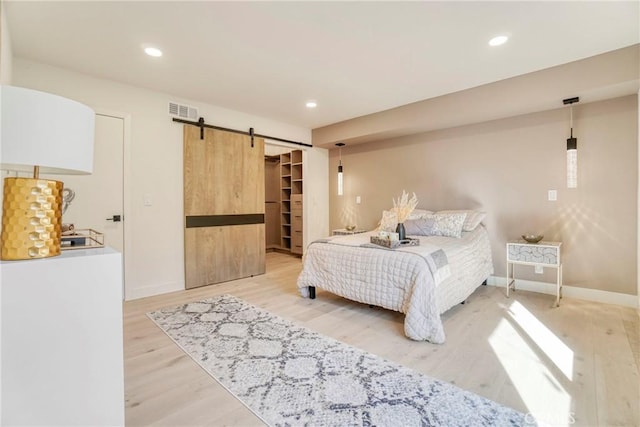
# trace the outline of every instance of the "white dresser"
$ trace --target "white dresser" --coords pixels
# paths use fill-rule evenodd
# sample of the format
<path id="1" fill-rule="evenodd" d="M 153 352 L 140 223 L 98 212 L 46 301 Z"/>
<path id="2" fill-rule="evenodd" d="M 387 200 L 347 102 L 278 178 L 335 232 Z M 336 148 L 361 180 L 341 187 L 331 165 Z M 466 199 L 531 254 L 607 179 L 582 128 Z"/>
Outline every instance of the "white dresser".
<path id="1" fill-rule="evenodd" d="M 511 241 L 506 244 L 507 272 L 507 296 L 509 296 L 509 292 L 512 287 L 515 291 L 515 278 L 514 265 L 518 264 L 545 267 L 556 268 L 556 296 L 555 307 L 559 306 L 560 299 L 562 298 L 562 273 L 561 250 L 562 242 L 550 242 L 542 241 L 538 243 L 529 243 L 523 240 Z"/>
<path id="2" fill-rule="evenodd" d="M 121 254 L 109 248 L 65 251 L 58 257 L 35 260 L 0 262 L 1 292 L 1 425 L 119 426 L 124 425 L 123 325 L 122 316 L 122 265 Z"/>

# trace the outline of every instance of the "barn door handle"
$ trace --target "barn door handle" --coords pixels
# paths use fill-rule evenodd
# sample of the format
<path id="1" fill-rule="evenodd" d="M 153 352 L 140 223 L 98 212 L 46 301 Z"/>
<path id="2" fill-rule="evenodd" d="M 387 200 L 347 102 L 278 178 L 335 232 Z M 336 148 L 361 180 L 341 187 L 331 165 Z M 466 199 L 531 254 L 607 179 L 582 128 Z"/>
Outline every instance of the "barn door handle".
<path id="1" fill-rule="evenodd" d="M 105 220 L 117 222 L 121 222 L 122 220 L 122 216 L 120 215 L 114 215 L 110 218 L 108 218 Z"/>

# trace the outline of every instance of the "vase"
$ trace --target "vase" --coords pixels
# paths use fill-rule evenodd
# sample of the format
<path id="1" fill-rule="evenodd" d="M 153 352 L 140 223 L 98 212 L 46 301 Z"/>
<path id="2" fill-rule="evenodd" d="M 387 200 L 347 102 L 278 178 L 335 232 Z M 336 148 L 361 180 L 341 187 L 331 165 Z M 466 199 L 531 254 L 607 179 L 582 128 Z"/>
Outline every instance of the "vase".
<path id="1" fill-rule="evenodd" d="M 403 223 L 398 223 L 396 229 L 397 234 L 398 232 L 399 240 L 404 240 L 406 239 L 405 228 Z"/>

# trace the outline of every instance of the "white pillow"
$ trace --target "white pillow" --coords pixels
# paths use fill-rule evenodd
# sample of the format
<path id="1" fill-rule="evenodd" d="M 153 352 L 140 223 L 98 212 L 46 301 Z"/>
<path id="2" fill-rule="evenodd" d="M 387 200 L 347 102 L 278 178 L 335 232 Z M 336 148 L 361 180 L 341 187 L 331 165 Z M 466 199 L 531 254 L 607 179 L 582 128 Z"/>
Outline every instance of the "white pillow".
<path id="1" fill-rule="evenodd" d="M 397 213 L 394 207 L 393 209 L 383 211 L 383 214 L 376 231 L 384 231 L 395 232 L 398 222 Z M 408 220 L 412 220 L 417 219 L 424 218 L 428 216 L 434 212 L 432 211 L 420 209 L 414 209 L 407 219 Z"/>
<path id="2" fill-rule="evenodd" d="M 377 231 L 382 231 L 395 232 L 398 222 L 397 214 L 395 210 L 384 210 L 382 217 L 380 221 L 380 225 L 378 226 Z"/>
<path id="3" fill-rule="evenodd" d="M 437 214 L 460 214 L 464 213 L 466 216 L 462 227 L 463 231 L 472 231 L 483 221 L 486 216 L 486 212 L 474 210 L 445 210 L 443 211 L 438 211 Z"/>
<path id="4" fill-rule="evenodd" d="M 432 211 L 420 209 L 414 209 L 411 213 L 407 219 L 410 220 L 423 218 L 433 213 Z"/>

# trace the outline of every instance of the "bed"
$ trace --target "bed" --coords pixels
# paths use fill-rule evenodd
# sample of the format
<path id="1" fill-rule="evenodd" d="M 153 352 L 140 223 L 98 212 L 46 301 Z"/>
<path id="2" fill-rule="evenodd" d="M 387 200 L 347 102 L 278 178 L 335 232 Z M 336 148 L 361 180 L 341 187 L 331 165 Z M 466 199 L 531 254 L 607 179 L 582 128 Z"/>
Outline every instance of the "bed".
<path id="1" fill-rule="evenodd" d="M 298 278 L 297 285 L 302 296 L 315 298 L 315 289 L 319 288 L 348 299 L 405 313 L 404 332 L 407 337 L 414 340 L 424 340 L 434 343 L 444 343 L 445 337 L 440 315 L 455 305 L 465 301 L 493 272 L 490 244 L 486 228 L 480 224 L 471 231 L 461 231 L 460 238 L 439 236 L 409 236 L 420 240 L 420 245 L 389 249 L 369 243 L 371 237 L 379 233 L 372 232 L 343 236 L 335 236 L 313 242 L 309 245 L 303 259 L 303 268 Z"/>

